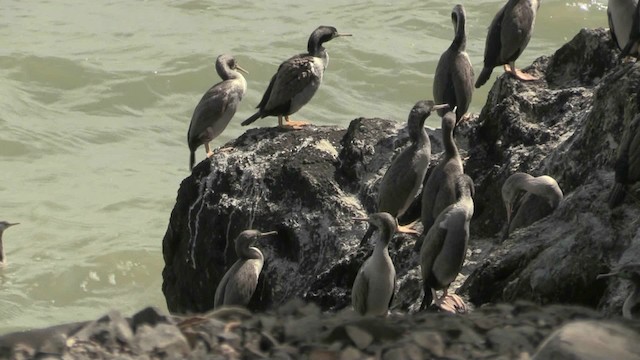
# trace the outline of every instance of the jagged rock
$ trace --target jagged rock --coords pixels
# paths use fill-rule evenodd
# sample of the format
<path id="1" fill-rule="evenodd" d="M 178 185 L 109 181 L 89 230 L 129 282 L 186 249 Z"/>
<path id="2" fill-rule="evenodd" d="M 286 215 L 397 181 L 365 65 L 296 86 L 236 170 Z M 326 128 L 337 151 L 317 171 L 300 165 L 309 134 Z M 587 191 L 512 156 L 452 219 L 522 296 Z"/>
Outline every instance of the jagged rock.
<path id="1" fill-rule="evenodd" d="M 550 57 L 537 59 L 532 66 L 544 75 L 543 81 L 524 83 L 503 75 L 497 80 L 480 115 L 469 128 L 470 150 L 465 170 L 474 178 L 476 185 L 475 216 L 471 223 L 472 242 L 475 235 L 496 236 L 506 219 L 499 188 L 511 173 L 521 171 L 536 175 L 549 174 L 557 180 L 564 192 L 565 199 L 552 215 L 512 234 L 507 241 L 495 247 L 468 278 L 462 289 L 476 306 L 486 303 L 527 299 L 542 303 L 576 303 L 593 307 L 604 305 L 606 312 L 619 312 L 621 301 L 613 291 L 606 291 L 607 282 L 595 279 L 597 275 L 625 259 L 639 256 L 640 240 L 636 235 L 640 210 L 635 203 L 614 211 L 607 209 L 607 197 L 614 180 L 613 169 L 617 147 L 623 131 L 638 111 L 637 94 L 640 83 L 640 64 L 617 63 L 617 55 L 607 31 L 582 29 L 577 36 Z"/>

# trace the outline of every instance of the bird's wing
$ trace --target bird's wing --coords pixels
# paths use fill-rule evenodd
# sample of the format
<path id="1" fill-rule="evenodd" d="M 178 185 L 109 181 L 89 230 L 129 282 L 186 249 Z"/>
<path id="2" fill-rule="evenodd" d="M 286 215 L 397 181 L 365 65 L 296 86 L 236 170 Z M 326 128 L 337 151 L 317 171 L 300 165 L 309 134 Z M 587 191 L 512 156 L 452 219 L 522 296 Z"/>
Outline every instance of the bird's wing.
<path id="1" fill-rule="evenodd" d="M 380 182 L 378 194 L 378 212 L 389 212 L 393 217 L 398 217 L 403 214 L 398 213 L 409 203 L 414 199 L 407 199 L 416 184 L 418 174 L 411 166 L 411 158 L 414 154 L 415 146 L 413 143 L 409 148 L 405 149 L 397 158 L 395 158 Z"/>
<path id="2" fill-rule="evenodd" d="M 502 64 L 502 59 L 498 59 L 501 53 L 502 44 L 501 39 L 502 25 L 506 4 L 498 11 L 489 27 L 485 45 L 484 60 L 484 68 L 491 68 Z"/>
<path id="3" fill-rule="evenodd" d="M 428 231 L 423 242 L 420 252 L 420 259 L 421 271 L 424 283 L 426 285 L 431 288 L 437 288 L 441 286 L 433 271 L 435 261 L 442 248 L 447 232 L 446 230 L 438 226 L 432 226 Z M 435 224 L 439 223 L 443 218 L 446 212 L 452 208 L 452 206 L 450 206 L 437 217 Z"/>
<path id="4" fill-rule="evenodd" d="M 447 216 L 441 221 L 433 226 L 446 230 L 446 234 L 442 244 L 441 250 L 438 254 L 433 265 L 433 271 L 435 276 L 443 286 L 447 286 L 454 281 L 462 266 L 466 253 L 466 249 L 469 235 L 468 222 L 467 224 L 465 213 L 459 209 L 453 208 L 446 213 Z"/>
<path id="5" fill-rule="evenodd" d="M 230 99 L 230 94 L 224 85 L 223 81 L 211 87 L 202 97 L 200 101 L 195 108 L 192 117 L 188 132 L 188 139 L 190 143 L 198 139 L 201 135 L 211 124 L 214 120 L 220 118 L 225 112 Z"/>
<path id="6" fill-rule="evenodd" d="M 214 309 L 224 305 L 224 302 L 227 285 L 231 276 L 236 270 L 238 266 L 239 266 L 237 261 L 223 276 L 218 285 L 215 292 L 214 299 Z"/>
<path id="7" fill-rule="evenodd" d="M 509 234 L 519 228 L 526 227 L 543 218 L 552 213 L 554 209 L 546 198 L 527 192 L 522 197 L 517 208 L 512 216 L 509 226 Z"/>
<path id="8" fill-rule="evenodd" d="M 364 270 L 366 262 L 364 263 L 359 270 L 353 285 L 352 292 L 352 304 L 355 311 L 361 314 L 365 314 L 367 310 L 367 300 L 369 280 Z"/>
<path id="9" fill-rule="evenodd" d="M 471 102 L 474 86 L 474 72 L 468 56 L 465 52 L 457 56 L 455 60 L 455 66 L 458 71 L 452 72 L 451 79 L 454 88 L 457 110 L 456 109 L 457 120 L 459 120 L 467 111 Z"/>
<path id="10" fill-rule="evenodd" d="M 227 287 L 224 297 L 224 304 L 231 305 L 237 305 L 246 306 L 249 302 L 256 288 L 260 271 L 262 266 L 258 259 L 244 260 L 233 275 Z"/>
<path id="11" fill-rule="evenodd" d="M 273 75 L 267 88 L 260 102 L 256 107 L 262 111 L 264 111 L 266 106 L 269 101 L 274 84 L 276 80 L 278 74 L 282 65 L 279 66 L 277 73 Z"/>
<path id="12" fill-rule="evenodd" d="M 270 95 L 265 107 L 267 111 L 291 101 L 293 97 L 301 92 L 314 81 L 321 81 L 317 74 L 313 71 L 314 61 L 313 57 L 309 55 L 297 55 L 282 63 L 279 68 L 270 85 Z"/>
<path id="13" fill-rule="evenodd" d="M 610 30 L 610 34 L 612 39 L 616 46 L 620 46 L 618 44 L 617 37 L 616 37 L 613 23 L 611 13 L 609 9 L 607 9 L 607 13 L 608 23 Z"/>
<path id="14" fill-rule="evenodd" d="M 428 232 L 435 219 L 440 214 L 434 213 L 434 207 L 443 179 L 444 181 L 443 163 L 439 163 L 431 173 L 423 190 L 422 199 L 421 218 L 425 233 Z"/>
<path id="15" fill-rule="evenodd" d="M 500 57 L 504 64 L 516 60 L 522 52 L 530 40 L 533 23 L 533 13 L 528 13 L 531 9 L 520 6 L 517 10 L 521 16 L 508 16 L 507 14 L 511 15 L 514 7 L 514 2 L 510 1 L 505 6 L 505 14 L 502 20 L 502 29 L 500 34 L 501 40 L 501 46 Z"/>

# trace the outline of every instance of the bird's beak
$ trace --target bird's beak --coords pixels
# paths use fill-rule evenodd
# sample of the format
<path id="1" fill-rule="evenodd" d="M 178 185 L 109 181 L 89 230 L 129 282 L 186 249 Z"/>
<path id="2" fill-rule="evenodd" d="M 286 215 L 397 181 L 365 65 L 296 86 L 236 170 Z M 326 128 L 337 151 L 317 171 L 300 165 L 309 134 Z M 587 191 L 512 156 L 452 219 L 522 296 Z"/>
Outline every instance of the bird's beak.
<path id="1" fill-rule="evenodd" d="M 434 105 L 432 109 L 433 110 L 448 109 L 449 107 L 449 105 L 447 104 L 437 104 L 439 105 Z"/>
<path id="2" fill-rule="evenodd" d="M 21 223 L 10 223 L 9 222 L 8 227 L 11 226 L 18 225 Z"/>
<path id="3" fill-rule="evenodd" d="M 602 274 L 597 275 L 596 279 L 599 279 L 609 277 L 615 276 L 619 274 L 619 272 L 617 271 L 615 272 L 614 272 Z"/>
<path id="4" fill-rule="evenodd" d="M 352 220 L 355 221 L 360 221 L 365 222 L 369 220 L 368 217 L 353 217 Z"/>
<path id="5" fill-rule="evenodd" d="M 273 235 L 277 235 L 279 233 L 276 231 L 268 231 L 270 232 L 265 232 L 260 235 L 262 237 Z"/>
<path id="6" fill-rule="evenodd" d="M 350 33 L 339 33 L 335 35 L 337 36 L 335 37 L 342 37 L 349 36 L 349 37 L 353 35 Z"/>
<path id="7" fill-rule="evenodd" d="M 248 71 L 244 69 L 240 66 L 236 64 L 236 69 L 246 74 L 250 74 L 249 73 Z"/>

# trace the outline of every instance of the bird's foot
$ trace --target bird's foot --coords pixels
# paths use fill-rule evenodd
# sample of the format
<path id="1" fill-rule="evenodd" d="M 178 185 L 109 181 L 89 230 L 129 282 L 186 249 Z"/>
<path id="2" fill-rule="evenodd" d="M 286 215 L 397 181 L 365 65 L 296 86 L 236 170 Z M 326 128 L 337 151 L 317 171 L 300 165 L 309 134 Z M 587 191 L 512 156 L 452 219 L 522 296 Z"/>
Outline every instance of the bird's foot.
<path id="1" fill-rule="evenodd" d="M 471 114 L 469 113 L 465 113 L 459 120 L 456 124 L 456 126 L 457 126 L 465 122 L 470 120 L 471 118 Z"/>
<path id="2" fill-rule="evenodd" d="M 214 155 L 213 150 L 212 152 L 211 150 L 207 152 L 207 158 L 209 158 L 213 156 Z"/>
<path id="3" fill-rule="evenodd" d="M 285 127 L 286 127 L 298 130 L 303 128 L 305 126 L 311 125 L 307 122 L 303 121 L 299 121 L 287 120 L 280 126 Z"/>
<path id="4" fill-rule="evenodd" d="M 218 151 L 221 152 L 230 152 L 234 150 L 235 148 L 233 146 L 229 146 L 227 147 L 219 148 Z"/>
<path id="5" fill-rule="evenodd" d="M 419 232 L 411 227 L 415 224 L 411 223 L 413 224 L 403 225 L 398 225 L 396 229 L 396 231 L 400 233 L 411 234 L 419 234 Z"/>
<path id="6" fill-rule="evenodd" d="M 505 63 L 504 68 L 505 72 L 507 72 L 511 74 L 516 78 L 522 81 L 532 81 L 539 80 L 539 78 L 535 76 L 525 73 L 521 70 L 511 66 Z"/>
<path id="7" fill-rule="evenodd" d="M 462 299 L 456 294 L 448 294 L 445 292 L 442 296 L 435 301 L 435 305 L 440 309 L 444 311 L 456 314 L 464 314 L 468 312 L 468 308 Z"/>

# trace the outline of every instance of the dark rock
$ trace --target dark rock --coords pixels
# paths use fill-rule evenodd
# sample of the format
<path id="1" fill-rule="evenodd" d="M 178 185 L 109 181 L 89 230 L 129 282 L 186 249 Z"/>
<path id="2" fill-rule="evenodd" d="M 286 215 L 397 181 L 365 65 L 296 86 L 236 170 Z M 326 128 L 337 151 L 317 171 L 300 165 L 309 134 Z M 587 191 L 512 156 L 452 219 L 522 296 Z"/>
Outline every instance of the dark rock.
<path id="1" fill-rule="evenodd" d="M 139 326 L 144 325 L 154 326 L 160 323 L 165 323 L 169 324 L 172 323 L 172 320 L 161 312 L 162 311 L 155 307 L 148 307 L 144 309 L 133 315 L 131 319 L 131 326 L 134 332 L 136 332 Z"/>

